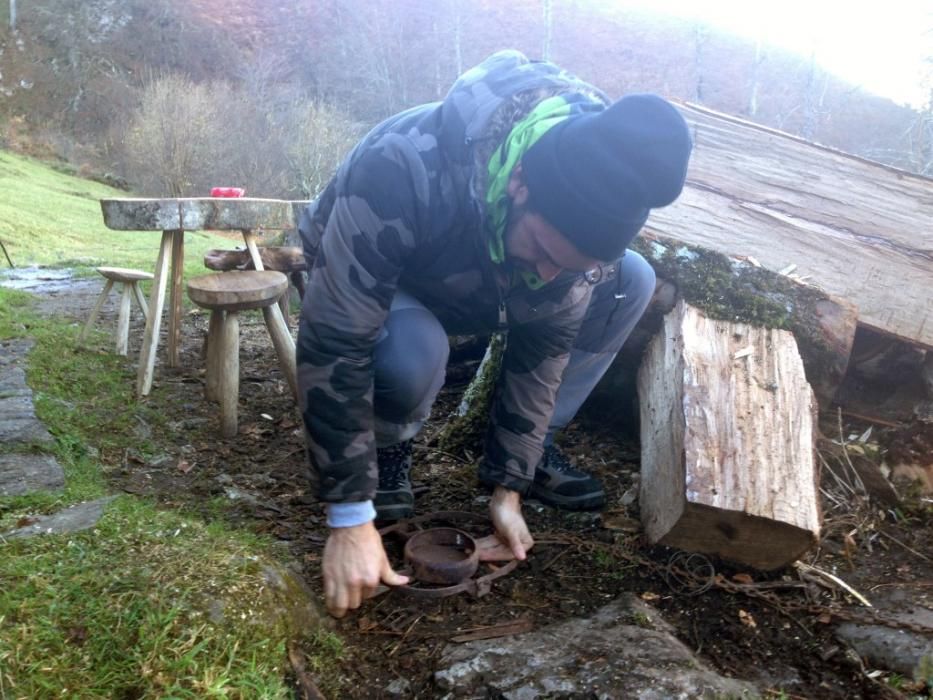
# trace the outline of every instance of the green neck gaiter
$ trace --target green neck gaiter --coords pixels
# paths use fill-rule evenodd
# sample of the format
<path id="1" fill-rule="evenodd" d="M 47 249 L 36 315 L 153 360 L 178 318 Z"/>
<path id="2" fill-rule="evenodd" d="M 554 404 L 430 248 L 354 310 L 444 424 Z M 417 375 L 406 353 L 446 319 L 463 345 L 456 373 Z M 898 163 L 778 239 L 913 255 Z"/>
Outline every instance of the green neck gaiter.
<path id="1" fill-rule="evenodd" d="M 495 264 L 505 263 L 505 235 L 508 222 L 509 202 L 507 187 L 512 172 L 523 156 L 549 129 L 568 117 L 571 112 L 571 107 L 563 96 L 554 96 L 542 101 L 523 119 L 514 126 L 504 141 L 493 153 L 489 161 L 486 198 L 487 218 L 491 235 L 488 242 L 490 257 Z M 536 274 L 522 271 L 521 276 L 529 288 L 536 289 L 546 284 Z"/>

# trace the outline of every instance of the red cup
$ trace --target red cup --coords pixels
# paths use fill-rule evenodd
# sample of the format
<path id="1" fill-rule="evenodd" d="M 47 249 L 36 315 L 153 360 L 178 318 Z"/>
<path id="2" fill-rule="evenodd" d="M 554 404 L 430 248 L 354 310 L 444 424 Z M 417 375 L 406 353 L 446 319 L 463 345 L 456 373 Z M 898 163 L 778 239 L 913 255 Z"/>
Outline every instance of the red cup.
<path id="1" fill-rule="evenodd" d="M 229 198 L 236 198 L 244 196 L 245 192 L 244 188 L 232 187 L 213 187 L 210 191 L 210 197 Z"/>

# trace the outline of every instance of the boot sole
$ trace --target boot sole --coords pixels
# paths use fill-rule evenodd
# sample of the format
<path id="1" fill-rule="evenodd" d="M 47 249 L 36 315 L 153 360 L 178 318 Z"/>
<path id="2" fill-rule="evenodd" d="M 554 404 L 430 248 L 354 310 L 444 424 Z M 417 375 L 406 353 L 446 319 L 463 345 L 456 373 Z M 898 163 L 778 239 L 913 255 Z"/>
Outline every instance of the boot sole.
<path id="1" fill-rule="evenodd" d="M 381 504 L 374 502 L 374 506 L 376 513 L 376 520 L 397 520 L 410 517 L 414 514 L 414 506 L 413 502 L 389 502 Z"/>
<path id="2" fill-rule="evenodd" d="M 401 506 L 395 506 L 391 507 L 376 508 L 376 521 L 393 521 L 411 517 L 414 512 L 413 508 Z"/>
<path id="3" fill-rule="evenodd" d="M 528 495 L 548 505 L 569 510 L 594 510 L 602 508 L 605 504 L 605 493 L 589 494 L 581 496 L 566 496 L 541 488 L 533 484 Z"/>

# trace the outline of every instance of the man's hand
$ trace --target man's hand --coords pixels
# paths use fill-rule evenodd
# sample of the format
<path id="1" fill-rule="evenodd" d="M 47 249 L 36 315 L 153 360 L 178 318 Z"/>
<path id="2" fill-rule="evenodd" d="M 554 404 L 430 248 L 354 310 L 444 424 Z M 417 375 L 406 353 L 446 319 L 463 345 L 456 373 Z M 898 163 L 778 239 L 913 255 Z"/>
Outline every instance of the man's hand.
<path id="1" fill-rule="evenodd" d="M 516 559 L 523 561 L 526 557 L 526 552 L 533 546 L 534 542 L 521 513 L 521 497 L 519 493 L 498 485 L 494 490 L 490 504 L 490 515 L 498 537 L 508 548 Z"/>
<path id="2" fill-rule="evenodd" d="M 362 601 L 374 595 L 380 582 L 393 586 L 408 584 L 408 578 L 395 572 L 388 561 L 380 536 L 373 523 L 369 522 L 358 526 L 331 529 L 325 548 L 322 564 L 326 606 L 331 615 L 340 618 L 349 610 L 358 608 Z"/>

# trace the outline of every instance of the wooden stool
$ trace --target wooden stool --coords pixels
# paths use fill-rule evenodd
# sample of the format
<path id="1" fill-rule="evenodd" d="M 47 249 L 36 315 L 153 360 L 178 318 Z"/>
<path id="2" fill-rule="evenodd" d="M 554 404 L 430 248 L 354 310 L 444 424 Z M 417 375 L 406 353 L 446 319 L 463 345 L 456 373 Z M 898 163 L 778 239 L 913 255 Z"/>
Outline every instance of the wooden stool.
<path id="1" fill-rule="evenodd" d="M 79 344 L 83 342 L 87 334 L 93 326 L 101 309 L 115 282 L 122 283 L 122 294 L 119 308 L 117 326 L 115 333 L 116 347 L 115 352 L 123 356 L 127 355 L 131 298 L 135 299 L 141 310 L 144 318 L 148 321 L 148 305 L 138 284 L 140 280 L 152 280 L 155 275 L 140 270 L 110 267 L 100 267 L 95 270 L 106 279 L 106 283 L 93 308 L 90 316 L 79 337 Z"/>
<path id="2" fill-rule="evenodd" d="M 289 246 L 258 246 L 260 257 L 265 270 L 272 270 L 288 274 L 291 283 L 296 289 L 301 299 L 304 295 L 305 285 L 303 274 L 306 270 L 306 262 L 301 248 Z M 204 255 L 204 265 L 209 269 L 218 271 L 253 270 L 254 266 L 248 250 L 234 250 L 212 249 Z M 289 324 L 288 295 L 283 295 L 279 302 L 286 324 Z"/>
<path id="3" fill-rule="evenodd" d="M 283 273 L 275 271 L 233 271 L 201 276 L 188 280 L 187 287 L 189 296 L 196 305 L 211 310 L 208 336 L 206 390 L 207 399 L 220 402 L 221 431 L 226 438 L 237 434 L 237 413 L 239 378 L 239 324 L 237 311 L 253 309 L 261 309 L 278 358 L 280 368 L 290 385 L 293 395 L 297 397 L 297 382 L 294 344 L 286 325 L 272 313 L 271 308 L 287 289 L 288 281 Z"/>

